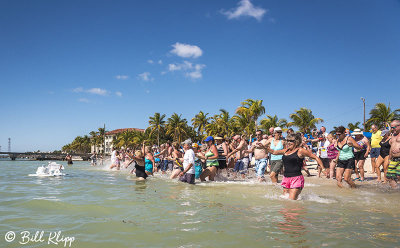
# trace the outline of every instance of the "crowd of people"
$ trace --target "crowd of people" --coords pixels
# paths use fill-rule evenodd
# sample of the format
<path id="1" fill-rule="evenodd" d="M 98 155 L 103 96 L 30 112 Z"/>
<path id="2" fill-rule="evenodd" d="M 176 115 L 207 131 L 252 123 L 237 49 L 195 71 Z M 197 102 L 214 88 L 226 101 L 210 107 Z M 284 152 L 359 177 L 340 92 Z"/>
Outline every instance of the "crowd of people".
<path id="1" fill-rule="evenodd" d="M 168 174 L 170 179 L 176 179 L 191 184 L 195 184 L 196 179 L 202 181 L 213 181 L 217 178 L 228 180 L 255 178 L 260 182 L 265 182 L 268 175 L 272 183 L 278 183 L 278 176 L 282 174 L 281 184 L 283 188 L 283 192 L 290 199 L 296 200 L 304 187 L 303 169 L 307 176 L 311 176 L 306 162 L 316 162 L 318 175 L 330 179 L 335 179 L 338 187 L 343 187 L 343 180 L 352 188 L 356 187 L 356 180 L 361 182 L 366 179 L 364 166 L 367 156 L 371 157 L 372 168 L 377 177 L 377 183 L 389 183 L 391 187 L 396 188 L 400 175 L 400 120 L 393 120 L 389 129 L 379 130 L 374 124 L 371 129 L 372 136 L 369 140 L 360 129 L 356 129 L 352 132 L 342 126 L 328 134 L 325 127 L 313 130 L 311 134 L 295 133 L 293 129 L 287 129 L 285 139 L 281 127 L 270 128 L 269 134 L 264 134 L 262 130 L 257 130 L 254 138 L 237 135 L 232 137 L 210 136 L 200 143 L 194 143 L 189 139 L 180 144 L 176 142 L 150 146 L 143 144 L 142 148 L 135 151 L 130 149 L 112 150 L 110 169 L 131 168 L 130 172 L 135 173 L 139 180 L 144 180 L 155 173 Z M 354 173 L 356 178 L 351 178 Z"/>

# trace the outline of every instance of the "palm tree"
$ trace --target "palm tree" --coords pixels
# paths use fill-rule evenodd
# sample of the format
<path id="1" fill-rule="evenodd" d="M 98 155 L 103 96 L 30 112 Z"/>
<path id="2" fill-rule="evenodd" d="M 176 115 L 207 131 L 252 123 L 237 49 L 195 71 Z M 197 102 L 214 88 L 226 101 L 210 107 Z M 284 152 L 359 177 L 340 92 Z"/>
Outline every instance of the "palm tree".
<path id="1" fill-rule="evenodd" d="M 271 116 L 272 115 L 267 115 L 267 118 L 263 118 L 260 122 L 261 129 L 262 129 L 266 132 L 268 132 L 270 127 L 280 127 L 284 130 L 287 125 L 287 120 L 285 119 L 278 119 L 277 115 Z"/>
<path id="2" fill-rule="evenodd" d="M 359 120 L 358 122 L 353 123 L 355 124 L 351 123 L 348 123 L 348 128 L 349 130 L 354 131 L 356 129 L 361 129 L 359 125 L 360 125 L 360 124 Z"/>
<path id="3" fill-rule="evenodd" d="M 288 128 L 290 126 L 294 126 L 298 127 L 301 132 L 309 133 L 311 129 L 316 128 L 316 124 L 324 122 L 323 121 L 323 119 L 319 118 L 315 118 L 310 109 L 304 108 L 300 108 L 300 110 L 296 110 L 294 114 L 290 114 L 290 118 L 293 120 L 287 124 Z"/>
<path id="4" fill-rule="evenodd" d="M 254 122 L 254 128 L 257 129 L 257 123 L 259 116 L 260 116 L 265 113 L 265 108 L 262 104 L 263 100 L 258 100 L 248 99 L 243 102 L 241 102 L 241 106 L 237 108 L 236 113 L 240 115 L 241 113 L 243 116 L 247 116 L 250 120 Z"/>
<path id="5" fill-rule="evenodd" d="M 218 114 L 214 115 L 211 119 L 211 121 L 206 127 L 207 134 L 213 136 L 217 135 L 228 136 L 232 134 L 233 132 L 232 120 L 230 116 L 229 112 L 224 109 L 220 109 L 220 114 Z"/>
<path id="6" fill-rule="evenodd" d="M 166 128 L 167 130 L 166 134 L 169 135 L 171 135 L 173 139 L 181 143 L 181 141 L 186 135 L 187 137 L 187 121 L 186 119 L 182 119 L 181 116 L 176 113 L 175 113 L 167 120 L 167 124 Z"/>
<path id="7" fill-rule="evenodd" d="M 391 110 L 390 103 L 387 107 L 384 103 L 377 103 L 374 108 L 370 111 L 370 117 L 366 122 L 367 125 L 370 126 L 374 123 L 379 129 L 387 126 L 390 125 L 390 122 L 396 119 L 400 119 L 400 109 L 397 109 L 393 111 Z"/>
<path id="8" fill-rule="evenodd" d="M 149 128 L 151 129 L 150 136 L 154 133 L 153 132 L 157 131 L 157 143 L 159 147 L 160 134 L 160 131 L 164 131 L 165 126 L 165 122 L 164 119 L 166 115 L 165 114 L 161 115 L 159 114 L 161 113 L 155 113 L 154 116 L 149 118 Z"/>
<path id="9" fill-rule="evenodd" d="M 204 133 L 206 127 L 209 123 L 210 117 L 208 117 L 206 116 L 210 113 L 206 113 L 206 114 L 202 111 L 201 110 L 198 114 L 197 113 L 193 119 L 192 117 L 192 124 L 195 129 L 197 129 L 198 136 L 202 136 Z"/>

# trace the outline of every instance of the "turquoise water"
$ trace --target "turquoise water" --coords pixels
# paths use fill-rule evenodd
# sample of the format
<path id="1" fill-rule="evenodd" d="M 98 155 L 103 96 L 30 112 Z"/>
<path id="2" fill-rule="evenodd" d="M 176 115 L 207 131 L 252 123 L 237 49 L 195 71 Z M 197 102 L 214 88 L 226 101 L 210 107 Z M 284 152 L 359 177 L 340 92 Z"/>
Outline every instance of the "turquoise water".
<path id="1" fill-rule="evenodd" d="M 76 162 L 71 167 L 60 161 L 66 168 L 67 176 L 59 178 L 42 178 L 27 176 L 33 173 L 44 162 L 20 161 L 0 161 L 0 247 L 48 247 L 48 236 L 59 230 L 64 237 L 75 237 L 70 247 L 283 247 L 400 247 L 400 191 L 366 182 L 355 190 L 337 188 L 333 180 L 306 178 L 306 186 L 299 201 L 292 201 L 281 198 L 281 188 L 270 184 L 260 184 L 252 182 L 229 182 L 201 183 L 194 186 L 176 182 L 159 175 L 144 182 L 137 181 L 126 172 L 109 171 L 105 169 L 90 167 L 88 162 Z M 29 242 L 24 245 L 19 244 L 23 230 L 33 234 L 37 231 L 44 231 L 43 242 Z M 5 236 L 8 231 L 15 231 L 15 241 L 9 243 L 5 241 Z M 52 247 L 64 247 L 64 242 L 60 243 Z"/>

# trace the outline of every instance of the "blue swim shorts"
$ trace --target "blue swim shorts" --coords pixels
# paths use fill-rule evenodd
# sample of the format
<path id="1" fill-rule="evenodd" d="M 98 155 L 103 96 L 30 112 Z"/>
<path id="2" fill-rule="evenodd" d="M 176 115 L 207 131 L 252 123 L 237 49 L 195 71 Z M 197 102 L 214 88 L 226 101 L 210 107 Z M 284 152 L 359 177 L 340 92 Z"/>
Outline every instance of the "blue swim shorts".
<path id="1" fill-rule="evenodd" d="M 262 158 L 264 159 L 255 160 L 255 172 L 258 177 L 264 178 L 265 171 L 267 164 L 267 160 L 266 158 Z"/>

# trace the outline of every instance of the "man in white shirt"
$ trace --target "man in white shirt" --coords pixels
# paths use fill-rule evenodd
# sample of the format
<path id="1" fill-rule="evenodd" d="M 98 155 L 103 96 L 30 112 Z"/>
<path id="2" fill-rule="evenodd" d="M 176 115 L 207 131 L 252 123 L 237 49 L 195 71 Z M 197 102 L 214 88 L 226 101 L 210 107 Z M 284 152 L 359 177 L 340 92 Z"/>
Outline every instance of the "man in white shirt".
<path id="1" fill-rule="evenodd" d="M 195 182 L 195 168 L 194 164 L 195 158 L 195 154 L 192 148 L 192 142 L 189 138 L 188 140 L 185 140 L 182 144 L 185 151 L 185 153 L 183 159 L 183 170 L 180 174 L 180 176 L 179 180 L 190 184 L 194 184 Z"/>

